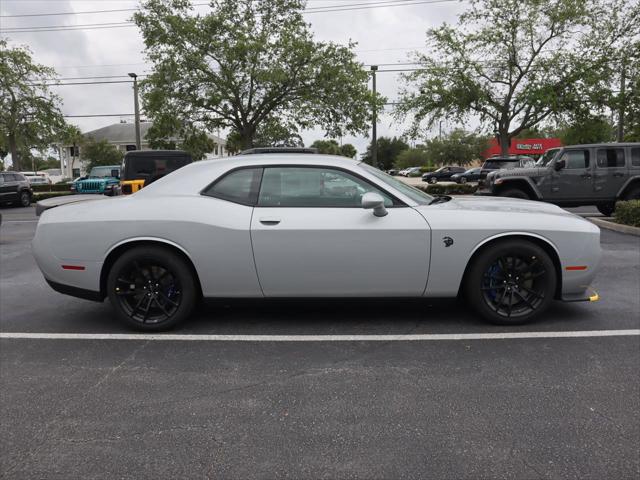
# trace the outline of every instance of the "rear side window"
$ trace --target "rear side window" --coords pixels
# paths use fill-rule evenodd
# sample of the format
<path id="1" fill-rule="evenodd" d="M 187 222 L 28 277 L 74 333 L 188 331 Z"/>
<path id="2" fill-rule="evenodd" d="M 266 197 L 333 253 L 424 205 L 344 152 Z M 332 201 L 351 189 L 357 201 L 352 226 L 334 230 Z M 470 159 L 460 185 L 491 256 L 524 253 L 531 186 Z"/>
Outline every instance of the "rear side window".
<path id="1" fill-rule="evenodd" d="M 635 167 L 640 167 L 640 148 L 632 148 L 631 151 L 631 165 Z"/>
<path id="2" fill-rule="evenodd" d="M 253 205 L 257 202 L 258 192 L 262 172 L 262 168 L 243 168 L 228 173 L 208 187 L 201 194 L 209 196 L 245 205 Z"/>
<path id="3" fill-rule="evenodd" d="M 605 148 L 603 149 L 598 149 L 597 154 L 597 164 L 598 168 L 608 168 L 625 167 L 625 160 L 624 149 L 620 148 Z"/>
<path id="4" fill-rule="evenodd" d="M 565 160 L 566 164 L 565 169 L 582 169 L 589 168 L 590 163 L 589 154 L 589 150 L 569 150 L 561 157 Z"/>

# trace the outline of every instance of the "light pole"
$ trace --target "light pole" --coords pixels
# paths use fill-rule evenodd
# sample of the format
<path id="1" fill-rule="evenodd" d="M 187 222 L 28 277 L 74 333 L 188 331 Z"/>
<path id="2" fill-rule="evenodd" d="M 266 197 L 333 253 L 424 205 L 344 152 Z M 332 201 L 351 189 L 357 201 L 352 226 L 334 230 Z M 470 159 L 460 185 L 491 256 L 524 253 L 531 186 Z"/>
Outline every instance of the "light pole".
<path id="1" fill-rule="evenodd" d="M 141 150 L 140 122 L 139 101 L 138 96 L 138 92 L 137 75 L 134 73 L 128 73 L 129 77 L 133 78 L 134 86 L 134 102 L 135 124 L 136 146 L 136 150 Z"/>
<path id="2" fill-rule="evenodd" d="M 372 166 L 377 168 L 378 164 L 377 159 L 377 116 L 376 93 L 376 72 L 378 69 L 378 65 L 372 65 L 371 68 L 372 76 L 372 80 L 373 102 L 374 102 L 373 109 L 372 142 Z"/>

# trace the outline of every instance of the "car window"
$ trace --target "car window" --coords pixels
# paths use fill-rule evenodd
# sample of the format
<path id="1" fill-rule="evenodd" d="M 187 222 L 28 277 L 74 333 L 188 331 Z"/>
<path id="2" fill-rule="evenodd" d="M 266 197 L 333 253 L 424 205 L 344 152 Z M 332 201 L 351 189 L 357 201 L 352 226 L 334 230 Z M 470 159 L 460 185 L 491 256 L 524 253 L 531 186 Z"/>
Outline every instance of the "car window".
<path id="1" fill-rule="evenodd" d="M 584 169 L 589 167 L 590 163 L 589 154 L 589 150 L 570 150 L 565 152 L 561 158 L 565 160 L 566 165 L 565 166 L 566 169 Z"/>
<path id="2" fill-rule="evenodd" d="M 246 205 L 254 205 L 257 199 L 257 195 L 262 169 L 258 168 L 245 168 L 229 172 L 204 190 L 201 194 Z"/>
<path id="3" fill-rule="evenodd" d="M 262 180 L 258 202 L 258 206 L 281 207 L 361 207 L 361 197 L 368 192 L 377 192 L 385 199 L 385 206 L 393 206 L 393 199 L 388 195 L 367 182 L 343 171 L 329 168 L 311 167 L 272 167 L 265 169 Z"/>
<path id="4" fill-rule="evenodd" d="M 640 148 L 632 148 L 631 151 L 631 165 L 636 167 L 640 166 Z"/>
<path id="5" fill-rule="evenodd" d="M 625 167 L 625 161 L 624 150 L 621 148 L 605 148 L 597 150 L 597 168 L 608 168 Z"/>
<path id="6" fill-rule="evenodd" d="M 0 184 L 3 184 L 5 180 L 4 179 L 4 174 L 0 174 Z"/>
<path id="7" fill-rule="evenodd" d="M 488 160 L 483 163 L 483 168 L 488 169 L 494 169 L 513 168 L 519 165 L 519 160 L 515 159 L 513 160 Z"/>

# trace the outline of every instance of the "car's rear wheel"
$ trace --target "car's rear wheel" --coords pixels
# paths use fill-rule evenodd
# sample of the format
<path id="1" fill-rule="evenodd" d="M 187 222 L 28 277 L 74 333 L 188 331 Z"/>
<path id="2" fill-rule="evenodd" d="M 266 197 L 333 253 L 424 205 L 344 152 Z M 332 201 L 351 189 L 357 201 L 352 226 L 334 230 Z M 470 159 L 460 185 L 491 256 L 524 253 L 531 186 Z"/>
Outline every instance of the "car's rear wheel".
<path id="1" fill-rule="evenodd" d="M 500 192 L 499 196 L 504 197 L 516 198 L 521 199 L 525 199 L 529 200 L 530 196 L 525 192 L 524 191 L 517 188 L 513 188 L 511 189 L 507 189 L 501 192 Z"/>
<path id="2" fill-rule="evenodd" d="M 557 281 L 557 275 L 553 262 L 547 253 L 539 246 L 524 240 L 505 240 L 489 246 L 476 255 L 467 273 L 463 287 L 467 299 L 470 305 L 487 320 L 492 323 L 506 325 L 515 325 L 528 322 L 548 308 L 553 299 Z"/>
<path id="3" fill-rule="evenodd" d="M 640 185 L 631 188 L 625 195 L 625 200 L 636 200 L 640 199 Z"/>
<path id="4" fill-rule="evenodd" d="M 28 191 L 21 191 L 19 195 L 19 202 L 20 206 L 25 207 L 29 207 L 31 203 L 31 197 Z"/>
<path id="5" fill-rule="evenodd" d="M 435 177 L 430 177 L 429 179 L 429 183 L 432 184 L 436 184 L 438 181 L 439 180 Z"/>
<path id="6" fill-rule="evenodd" d="M 600 213 L 607 217 L 608 217 L 612 216 L 615 211 L 615 203 L 606 203 L 608 204 L 603 204 L 597 205 L 597 208 Z"/>
<path id="7" fill-rule="evenodd" d="M 192 270 L 183 258 L 169 249 L 161 247 L 137 247 L 125 252 L 114 262 L 107 279 L 107 294 L 119 318 L 129 326 L 142 331 L 158 331 L 172 328 L 188 318 L 195 305 L 197 297 L 197 286 Z"/>

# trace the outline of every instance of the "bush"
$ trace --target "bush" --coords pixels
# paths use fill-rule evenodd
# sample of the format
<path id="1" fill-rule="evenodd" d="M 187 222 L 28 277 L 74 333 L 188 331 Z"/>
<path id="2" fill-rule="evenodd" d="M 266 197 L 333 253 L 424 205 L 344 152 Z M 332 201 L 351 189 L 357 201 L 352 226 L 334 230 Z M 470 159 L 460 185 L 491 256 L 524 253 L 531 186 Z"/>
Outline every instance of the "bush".
<path id="1" fill-rule="evenodd" d="M 437 170 L 438 167 L 425 166 L 421 166 L 423 167 L 420 167 L 420 171 L 422 174 L 427 173 L 433 172 L 433 171 Z"/>
<path id="2" fill-rule="evenodd" d="M 32 185 L 31 187 L 34 192 L 69 192 L 71 183 L 59 183 L 57 184 L 44 184 Z"/>
<path id="3" fill-rule="evenodd" d="M 636 227 L 640 227 L 640 200 L 632 200 L 628 201 L 617 201 L 614 216 L 615 222 Z"/>
<path id="4" fill-rule="evenodd" d="M 38 201 L 56 197 L 63 196 L 71 195 L 73 193 L 69 191 L 65 191 L 67 192 L 46 192 L 34 193 L 32 199 L 33 202 L 38 202 Z"/>
<path id="5" fill-rule="evenodd" d="M 469 195 L 475 193 L 477 186 L 469 184 L 446 184 L 448 185 L 440 184 L 423 184 L 419 185 L 413 185 L 417 188 L 427 193 L 434 195 Z"/>

